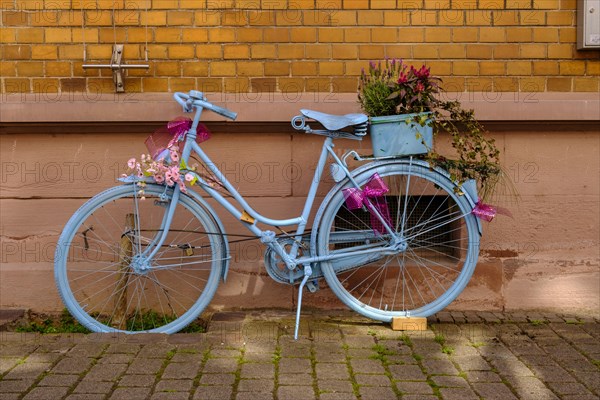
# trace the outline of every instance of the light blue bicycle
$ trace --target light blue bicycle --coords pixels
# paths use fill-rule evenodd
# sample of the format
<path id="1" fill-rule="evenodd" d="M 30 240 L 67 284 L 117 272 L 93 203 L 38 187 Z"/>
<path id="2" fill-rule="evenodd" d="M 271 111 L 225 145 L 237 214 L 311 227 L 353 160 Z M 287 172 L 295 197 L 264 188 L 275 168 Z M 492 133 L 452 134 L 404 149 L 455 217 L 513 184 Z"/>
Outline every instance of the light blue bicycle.
<path id="1" fill-rule="evenodd" d="M 320 278 L 324 277 L 332 291 L 350 308 L 371 319 L 385 321 L 401 316 L 429 316 L 443 309 L 463 291 L 473 273 L 478 257 L 481 226 L 472 212 L 478 200 L 472 182 L 464 183 L 460 191 L 445 171 L 432 168 L 424 161 L 414 157 L 394 158 L 362 158 L 353 150 L 340 157 L 333 151 L 335 138 L 361 140 L 367 132 L 368 117 L 361 114 L 337 116 L 306 110 L 291 122 L 295 129 L 325 137 L 315 174 L 300 216 L 281 220 L 267 218 L 254 210 L 230 183 L 196 142 L 196 132 L 203 110 L 210 110 L 230 119 L 236 119 L 235 113 L 211 104 L 201 92 L 192 91 L 188 94 L 176 93 L 175 98 L 187 112 L 195 111 L 192 125 L 182 142 L 182 159 L 187 163 L 194 152 L 219 183 L 215 184 L 200 174 L 196 174 L 197 186 L 221 205 L 266 246 L 264 261 L 267 272 L 274 280 L 283 284 L 299 284 L 298 313 L 299 318 L 303 289 L 318 290 Z M 170 187 L 147 178 L 142 200 L 139 178 L 131 177 L 123 180 L 124 184 L 109 189 L 91 198 L 71 217 L 60 236 L 55 257 L 55 279 L 64 303 L 75 318 L 94 332 L 177 332 L 195 320 L 211 301 L 221 280 L 226 278 L 230 260 L 229 239 L 217 214 L 201 195 L 190 188 L 184 194 L 178 185 Z M 311 213 L 319 183 L 328 161 L 335 183 L 315 213 Z M 360 167 L 349 171 L 348 158 L 360 161 Z M 313 130 L 307 123 L 319 122 L 325 129 Z M 295 233 L 283 233 L 284 226 L 295 227 Z M 311 215 L 315 217 L 311 229 L 306 229 Z M 271 230 L 261 228 L 258 224 L 275 227 Z"/>

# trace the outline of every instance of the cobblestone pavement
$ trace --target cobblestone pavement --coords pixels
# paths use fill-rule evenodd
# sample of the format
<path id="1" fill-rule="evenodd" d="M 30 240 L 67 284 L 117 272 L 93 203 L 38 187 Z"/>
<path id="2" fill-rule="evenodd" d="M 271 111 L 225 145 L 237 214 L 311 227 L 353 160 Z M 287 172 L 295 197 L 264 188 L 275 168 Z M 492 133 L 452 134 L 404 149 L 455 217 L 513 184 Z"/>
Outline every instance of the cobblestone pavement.
<path id="1" fill-rule="evenodd" d="M 427 332 L 394 332 L 387 326 L 345 313 L 328 314 L 320 311 L 304 316 L 299 341 L 293 341 L 293 313 L 265 310 L 261 312 L 216 314 L 210 324 L 208 333 L 194 334 L 124 336 L 104 334 L 42 335 L 0 332 L 0 399 L 134 400 L 139 399 L 168 400 L 301 399 L 449 399 L 598 399 L 600 395 L 600 321 L 592 318 L 575 318 L 550 314 L 441 313 L 430 319 Z"/>

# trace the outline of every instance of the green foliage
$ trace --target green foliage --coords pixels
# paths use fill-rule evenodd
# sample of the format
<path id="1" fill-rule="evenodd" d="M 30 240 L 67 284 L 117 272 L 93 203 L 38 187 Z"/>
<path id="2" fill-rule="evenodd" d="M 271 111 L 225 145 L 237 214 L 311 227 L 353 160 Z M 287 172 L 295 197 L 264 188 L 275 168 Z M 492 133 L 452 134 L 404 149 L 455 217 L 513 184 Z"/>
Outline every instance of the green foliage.
<path id="1" fill-rule="evenodd" d="M 68 311 L 67 309 L 64 309 L 58 318 L 47 317 L 42 319 L 32 321 L 26 324 L 16 327 L 16 332 L 26 332 L 46 334 L 63 333 L 89 333 L 90 331 L 75 320 Z"/>
<path id="2" fill-rule="evenodd" d="M 453 180 L 459 183 L 459 190 L 462 183 L 470 179 L 476 180 L 480 186 L 481 197 L 485 199 L 489 197 L 503 174 L 499 164 L 500 152 L 492 138 L 486 137 L 487 131 L 475 118 L 473 110 L 462 108 L 460 102 L 441 99 L 441 79 L 430 75 L 430 69 L 423 65 L 418 69 L 395 60 L 376 63 L 370 62 L 368 71 L 362 71 L 358 90 L 358 98 L 363 110 L 371 117 L 389 115 L 421 113 L 428 113 L 426 117 L 420 116 L 415 118 L 414 122 L 423 126 L 428 125 L 433 128 L 434 136 L 445 131 L 450 135 L 456 158 L 447 158 L 430 149 L 427 159 L 433 166 L 443 168 L 449 172 Z"/>

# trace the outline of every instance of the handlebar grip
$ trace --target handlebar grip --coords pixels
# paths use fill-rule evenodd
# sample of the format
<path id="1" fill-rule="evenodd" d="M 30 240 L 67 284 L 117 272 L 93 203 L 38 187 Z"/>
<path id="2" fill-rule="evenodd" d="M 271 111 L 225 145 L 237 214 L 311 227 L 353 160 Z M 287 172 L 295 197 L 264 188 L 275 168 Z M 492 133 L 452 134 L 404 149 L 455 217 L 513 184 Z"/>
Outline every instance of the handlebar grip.
<path id="1" fill-rule="evenodd" d="M 234 120 L 237 118 L 237 113 L 229 110 L 225 108 L 217 106 L 211 104 L 211 111 L 212 111 L 229 119 Z"/>

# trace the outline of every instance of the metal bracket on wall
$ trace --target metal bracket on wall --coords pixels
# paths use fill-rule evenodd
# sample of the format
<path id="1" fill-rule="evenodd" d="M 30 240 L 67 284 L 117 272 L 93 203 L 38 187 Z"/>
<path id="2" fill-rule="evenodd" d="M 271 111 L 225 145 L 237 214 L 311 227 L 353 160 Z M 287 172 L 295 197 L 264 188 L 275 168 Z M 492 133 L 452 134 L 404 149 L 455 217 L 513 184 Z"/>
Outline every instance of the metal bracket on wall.
<path id="1" fill-rule="evenodd" d="M 113 74 L 113 79 L 115 86 L 115 92 L 120 93 L 125 92 L 123 73 L 123 69 L 149 69 L 151 66 L 144 64 L 122 64 L 124 45 L 120 44 L 118 45 L 114 45 L 110 64 L 85 64 L 81 67 L 85 69 L 90 68 L 101 68 L 99 69 L 107 68 L 111 69 Z"/>

